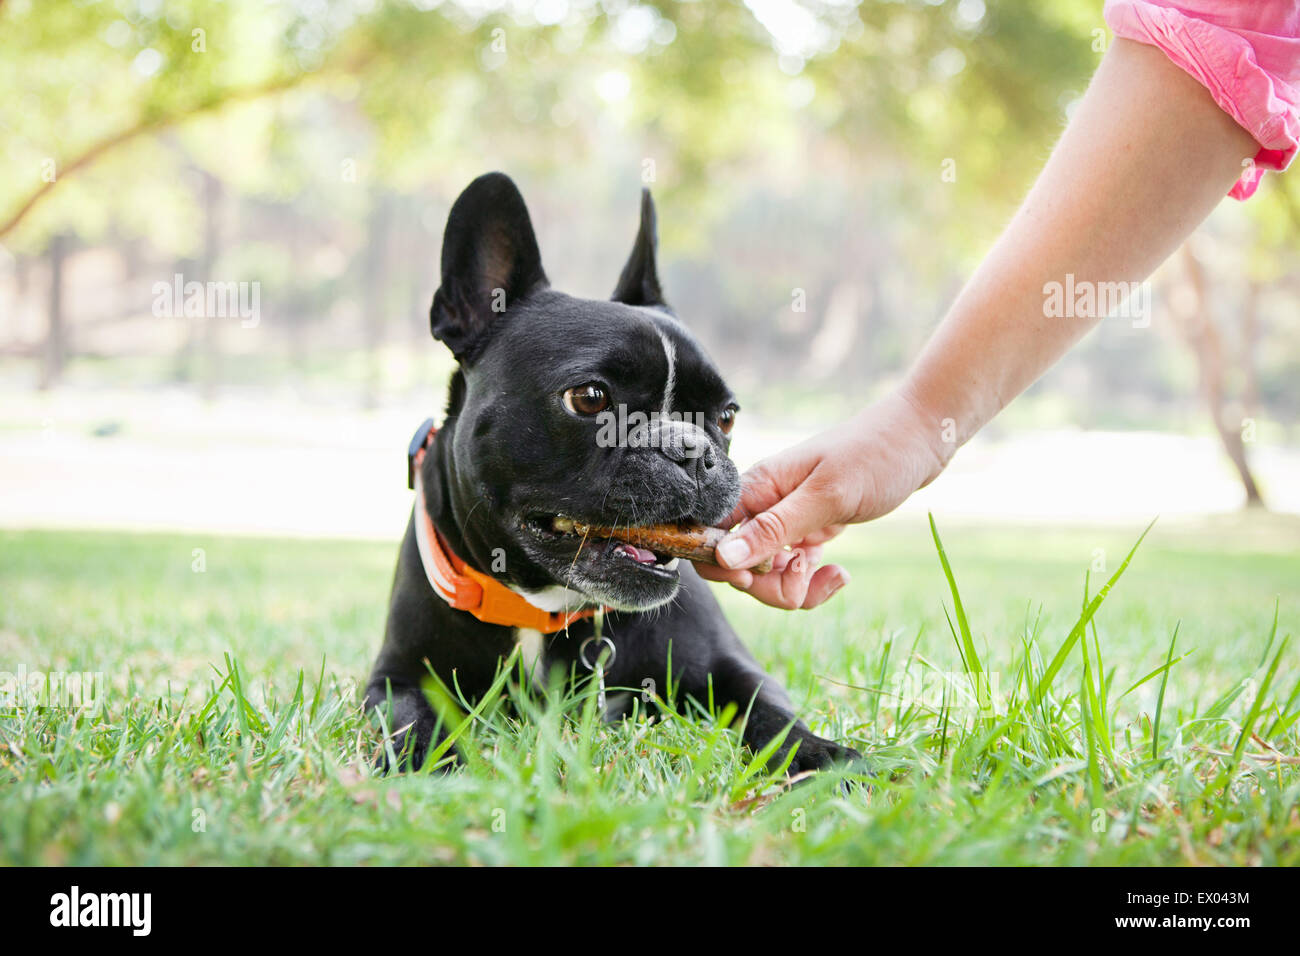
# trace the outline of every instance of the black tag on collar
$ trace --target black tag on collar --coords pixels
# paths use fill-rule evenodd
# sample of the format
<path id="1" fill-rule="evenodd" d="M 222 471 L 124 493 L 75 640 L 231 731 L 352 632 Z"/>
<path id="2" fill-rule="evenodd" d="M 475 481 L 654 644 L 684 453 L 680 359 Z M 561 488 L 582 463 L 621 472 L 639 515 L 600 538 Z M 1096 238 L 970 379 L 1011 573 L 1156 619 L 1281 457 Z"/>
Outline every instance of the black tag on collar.
<path id="1" fill-rule="evenodd" d="M 408 489 L 414 490 L 415 466 L 415 461 L 417 453 L 429 443 L 431 433 L 437 429 L 433 418 L 428 418 L 417 429 L 408 446 L 407 458 L 408 472 Z"/>

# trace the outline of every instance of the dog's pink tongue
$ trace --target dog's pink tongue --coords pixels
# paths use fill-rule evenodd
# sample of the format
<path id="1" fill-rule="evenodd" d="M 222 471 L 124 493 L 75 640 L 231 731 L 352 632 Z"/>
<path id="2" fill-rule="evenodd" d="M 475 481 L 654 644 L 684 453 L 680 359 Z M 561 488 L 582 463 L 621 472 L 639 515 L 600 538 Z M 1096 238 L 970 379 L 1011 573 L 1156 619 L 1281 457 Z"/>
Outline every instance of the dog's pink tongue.
<path id="1" fill-rule="evenodd" d="M 655 556 L 653 552 L 624 542 L 619 544 L 619 549 L 635 560 L 639 563 L 655 563 Z"/>

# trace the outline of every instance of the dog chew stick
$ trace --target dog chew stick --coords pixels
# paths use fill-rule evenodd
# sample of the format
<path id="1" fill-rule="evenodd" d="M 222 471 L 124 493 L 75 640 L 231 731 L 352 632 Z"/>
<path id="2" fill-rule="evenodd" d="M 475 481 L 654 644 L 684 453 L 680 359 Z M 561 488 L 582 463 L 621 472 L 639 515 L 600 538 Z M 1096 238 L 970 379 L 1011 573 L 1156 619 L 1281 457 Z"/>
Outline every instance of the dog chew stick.
<path id="1" fill-rule="evenodd" d="M 588 524 L 557 516 L 553 526 L 555 530 L 581 535 L 620 540 L 641 548 L 693 561 L 718 565 L 715 549 L 727 532 L 717 528 L 699 525 L 681 525 L 671 524 L 614 528 Z M 756 573 L 766 573 L 772 570 L 773 562 L 770 558 L 750 569 Z"/>

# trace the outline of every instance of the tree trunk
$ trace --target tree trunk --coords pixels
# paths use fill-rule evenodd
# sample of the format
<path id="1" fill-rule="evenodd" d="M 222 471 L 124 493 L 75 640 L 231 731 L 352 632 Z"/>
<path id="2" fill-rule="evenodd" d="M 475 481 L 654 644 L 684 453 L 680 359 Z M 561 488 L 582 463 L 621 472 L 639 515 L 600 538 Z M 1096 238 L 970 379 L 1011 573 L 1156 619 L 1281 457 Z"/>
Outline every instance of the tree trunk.
<path id="1" fill-rule="evenodd" d="M 18 300 L 24 299 L 28 293 L 30 276 L 31 272 L 28 257 L 17 253 L 14 258 L 15 266 L 15 293 Z"/>
<path id="2" fill-rule="evenodd" d="M 198 320 L 186 318 L 184 310 L 184 299 L 182 294 L 182 299 L 174 304 L 174 313 L 172 317 L 163 321 L 179 322 L 184 323 L 184 336 L 174 358 L 172 379 L 178 383 L 191 383 L 195 378 L 195 367 L 197 348 L 197 328 L 195 324 Z M 183 258 L 173 261 L 171 272 L 165 277 L 168 284 L 173 282 L 173 276 L 177 274 L 182 275 L 182 285 L 193 277 L 197 262 L 191 258 Z"/>
<path id="3" fill-rule="evenodd" d="M 821 320 L 809 343 L 802 375 L 817 380 L 826 379 L 843 366 L 853 353 L 860 328 L 863 324 L 862 291 L 857 282 L 846 279 L 835 283 L 827 297 Z"/>
<path id="4" fill-rule="evenodd" d="M 1241 338 L 1243 381 L 1242 391 L 1244 412 L 1248 417 L 1256 417 L 1261 401 L 1258 382 L 1257 349 L 1259 338 L 1259 302 L 1262 296 L 1263 284 L 1259 279 L 1250 279 L 1246 302 L 1243 310 Z"/>
<path id="5" fill-rule="evenodd" d="M 203 174 L 204 232 L 203 257 L 200 266 L 200 280 L 206 282 L 216 281 L 215 270 L 220 256 L 222 235 L 221 222 L 223 192 L 221 180 L 204 170 Z M 200 392 L 203 399 L 208 402 L 214 398 L 221 375 L 221 354 L 219 336 L 222 317 L 207 315 L 205 310 L 204 316 L 198 320 L 201 324 Z"/>
<path id="6" fill-rule="evenodd" d="M 1181 331 L 1197 357 L 1202 395 L 1208 406 L 1212 421 L 1226 451 L 1237 471 L 1244 487 L 1248 507 L 1264 507 L 1264 503 L 1250 468 L 1242 435 L 1242 422 L 1231 422 L 1225 408 L 1226 402 L 1224 349 L 1219 331 L 1212 318 L 1208 296 L 1208 283 L 1204 268 L 1188 243 L 1183 243 L 1182 251 L 1189 286 L 1192 292 L 1192 307 L 1182 318 Z"/>
<path id="7" fill-rule="evenodd" d="M 299 381 L 306 378 L 309 349 L 307 331 L 308 295 L 297 281 L 290 285 L 282 313 L 283 320 L 288 332 L 288 350 L 290 365 Z M 309 241 L 303 219 L 291 209 L 286 209 L 284 226 L 292 263 L 304 262 L 308 258 Z"/>
<path id="8" fill-rule="evenodd" d="M 361 279 L 361 303 L 364 343 L 367 359 L 367 375 L 362 398 L 363 407 L 370 410 L 377 406 L 383 378 L 382 357 L 379 351 L 383 343 L 386 321 L 387 278 L 389 265 L 387 252 L 392 215 L 392 204 L 387 193 L 378 190 L 373 194 L 368 223 L 368 238 Z"/>
<path id="9" fill-rule="evenodd" d="M 55 385 L 61 376 L 65 365 L 67 348 L 64 309 L 64 269 L 69 237 L 63 234 L 57 234 L 50 241 L 47 254 L 49 265 L 48 321 L 46 341 L 43 353 L 42 369 L 39 386 L 41 390 L 46 390 Z"/>
<path id="10" fill-rule="evenodd" d="M 185 335 L 174 361 L 173 379 L 178 382 L 198 381 L 201 398 L 211 400 L 215 395 L 220 377 L 221 356 L 218 337 L 220 317 L 206 315 L 191 316 L 185 315 L 185 298 L 183 294 L 181 300 L 175 303 L 176 315 L 174 321 L 185 322 Z M 221 180 L 206 171 L 201 171 L 204 232 L 203 247 L 198 259 L 185 258 L 175 261 L 174 272 L 182 276 L 182 289 L 192 281 L 209 282 L 217 278 L 214 274 L 221 251 L 221 219 L 223 192 Z"/>

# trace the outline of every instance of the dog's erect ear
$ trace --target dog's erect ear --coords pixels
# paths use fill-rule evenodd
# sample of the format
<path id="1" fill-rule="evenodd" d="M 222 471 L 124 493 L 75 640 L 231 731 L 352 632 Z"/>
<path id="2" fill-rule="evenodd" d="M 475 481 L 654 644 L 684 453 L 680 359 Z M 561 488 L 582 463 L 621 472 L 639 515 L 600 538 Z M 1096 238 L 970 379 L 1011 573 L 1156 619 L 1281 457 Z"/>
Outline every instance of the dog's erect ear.
<path id="1" fill-rule="evenodd" d="M 432 335 L 447 345 L 460 363 L 469 362 L 488 327 L 501 313 L 531 292 L 548 285 L 530 218 L 524 200 L 510 177 L 496 171 L 476 178 L 459 196 L 449 214 L 443 240 L 441 260 L 441 285 L 434 297 L 430 318 Z"/>
<path id="2" fill-rule="evenodd" d="M 615 301 L 636 306 L 666 306 L 660 287 L 656 269 L 657 223 L 655 208 L 649 189 L 642 190 L 640 225 L 633 249 L 611 298 Z"/>

